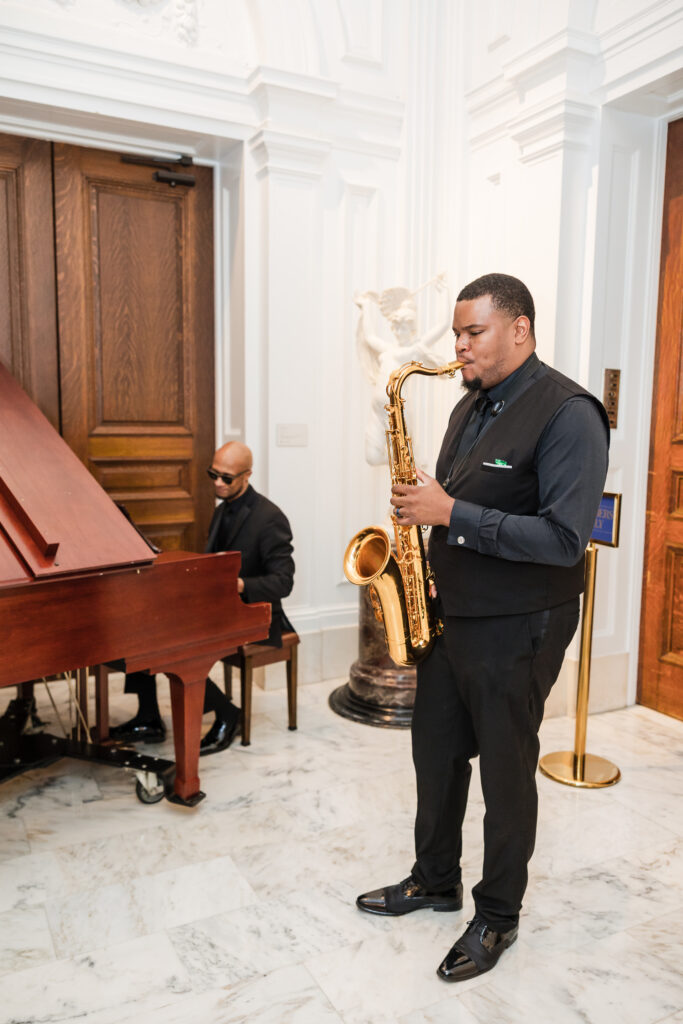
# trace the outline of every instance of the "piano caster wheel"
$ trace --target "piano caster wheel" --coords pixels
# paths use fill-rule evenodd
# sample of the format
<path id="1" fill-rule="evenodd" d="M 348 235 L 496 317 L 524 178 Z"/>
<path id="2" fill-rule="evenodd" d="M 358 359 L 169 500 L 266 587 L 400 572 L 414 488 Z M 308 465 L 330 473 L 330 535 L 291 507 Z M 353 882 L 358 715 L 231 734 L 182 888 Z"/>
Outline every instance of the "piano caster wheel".
<path id="1" fill-rule="evenodd" d="M 151 781 L 150 778 L 156 780 L 156 784 L 148 788 L 139 777 L 136 782 L 136 794 L 139 800 L 145 804 L 154 804 L 162 800 L 165 794 L 164 784 L 160 782 L 158 776 L 151 773 L 144 773 L 147 777 L 145 781 Z"/>

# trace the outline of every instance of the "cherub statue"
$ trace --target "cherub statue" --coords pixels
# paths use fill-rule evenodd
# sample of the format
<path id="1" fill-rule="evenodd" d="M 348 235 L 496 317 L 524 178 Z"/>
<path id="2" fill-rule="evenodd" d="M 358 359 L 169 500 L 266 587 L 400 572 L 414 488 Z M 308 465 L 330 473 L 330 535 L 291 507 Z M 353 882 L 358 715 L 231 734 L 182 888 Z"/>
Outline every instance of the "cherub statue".
<path id="1" fill-rule="evenodd" d="M 373 291 L 355 292 L 354 301 L 361 311 L 357 328 L 357 349 L 361 364 L 373 387 L 370 413 L 365 432 L 365 458 L 370 465 L 379 465 L 388 462 L 385 432 L 387 428 L 385 406 L 387 401 L 386 388 L 391 372 L 407 362 L 417 360 L 428 366 L 438 366 L 443 361 L 430 350 L 450 327 L 451 311 L 445 273 L 441 273 L 413 291 L 403 287 L 388 288 L 379 294 Z M 443 316 L 432 329 L 420 337 L 417 332 L 417 312 L 415 300 L 416 294 L 433 284 L 442 301 Z M 388 322 L 394 337 L 387 340 L 372 332 L 370 310 L 375 304 Z"/>

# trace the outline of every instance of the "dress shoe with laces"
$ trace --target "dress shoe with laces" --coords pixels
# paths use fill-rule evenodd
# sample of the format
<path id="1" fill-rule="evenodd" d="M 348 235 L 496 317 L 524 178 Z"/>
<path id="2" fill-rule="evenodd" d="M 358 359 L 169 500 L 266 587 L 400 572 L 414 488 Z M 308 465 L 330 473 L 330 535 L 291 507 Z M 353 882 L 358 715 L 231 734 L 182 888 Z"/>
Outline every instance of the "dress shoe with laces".
<path id="1" fill-rule="evenodd" d="M 129 743 L 131 742 L 160 743 L 166 739 L 166 730 L 163 722 L 160 718 L 146 721 L 142 720 L 136 716 L 124 723 L 110 728 L 109 732 L 110 738 L 117 741 Z"/>
<path id="2" fill-rule="evenodd" d="M 200 756 L 203 756 L 221 751 L 228 748 L 239 731 L 241 716 L 238 712 L 230 721 L 221 720 L 217 718 L 207 733 L 200 742 Z"/>
<path id="3" fill-rule="evenodd" d="M 502 954 L 517 938 L 519 928 L 515 927 L 506 932 L 498 932 L 489 928 L 480 917 L 476 916 L 468 924 L 466 931 L 455 943 L 437 970 L 437 974 L 443 979 L 449 981 L 463 981 L 477 976 L 488 971 L 494 967 Z"/>
<path id="4" fill-rule="evenodd" d="M 458 911 L 462 908 L 463 891 L 461 883 L 443 893 L 429 892 L 411 875 L 400 883 L 360 895 L 355 902 L 362 911 L 385 916 L 399 916 L 424 908 L 430 908 L 435 911 L 444 912 Z"/>

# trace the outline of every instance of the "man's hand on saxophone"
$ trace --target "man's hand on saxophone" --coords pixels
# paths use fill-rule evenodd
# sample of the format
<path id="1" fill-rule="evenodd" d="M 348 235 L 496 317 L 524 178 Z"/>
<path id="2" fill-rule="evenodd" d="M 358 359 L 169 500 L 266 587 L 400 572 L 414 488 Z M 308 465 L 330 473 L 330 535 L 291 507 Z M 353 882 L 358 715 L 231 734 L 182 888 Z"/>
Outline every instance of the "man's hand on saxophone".
<path id="1" fill-rule="evenodd" d="M 391 501 L 399 526 L 428 525 L 442 525 L 449 526 L 454 500 L 441 486 L 436 480 L 418 468 L 416 472 L 420 483 L 418 487 L 401 484 L 393 485 Z"/>

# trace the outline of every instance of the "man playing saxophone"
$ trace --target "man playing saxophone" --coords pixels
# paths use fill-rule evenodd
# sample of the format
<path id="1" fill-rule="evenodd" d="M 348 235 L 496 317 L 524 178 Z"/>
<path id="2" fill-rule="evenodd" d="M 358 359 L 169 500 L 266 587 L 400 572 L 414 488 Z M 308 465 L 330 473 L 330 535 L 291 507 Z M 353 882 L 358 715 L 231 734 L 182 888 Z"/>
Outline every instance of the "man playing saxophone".
<path id="1" fill-rule="evenodd" d="M 453 912 L 462 908 L 462 827 L 473 758 L 478 755 L 485 806 L 483 875 L 473 888 L 474 916 L 437 969 L 443 980 L 460 981 L 490 970 L 515 939 L 536 833 L 538 736 L 544 705 L 577 626 L 584 575 L 584 551 L 591 533 L 607 471 L 609 425 L 602 404 L 580 386 L 541 362 L 535 354 L 534 302 L 524 283 L 509 275 L 488 274 L 461 290 L 454 309 L 453 331 L 466 394 L 451 413 L 433 478 L 417 470 L 421 486 L 393 485 L 391 500 L 399 525 L 432 525 L 428 556 L 435 579 L 434 595 L 444 630 L 419 666 L 411 739 L 417 781 L 416 860 L 406 880 L 358 896 L 357 905 L 366 912 L 395 916 L 425 908 Z"/>

